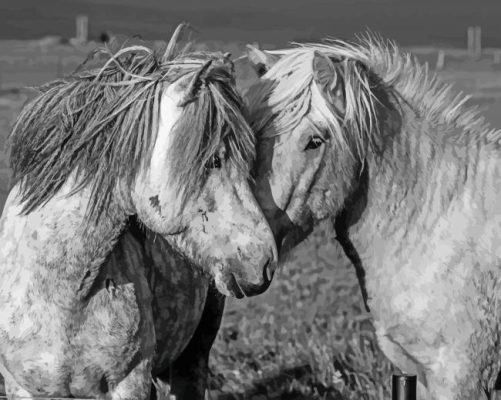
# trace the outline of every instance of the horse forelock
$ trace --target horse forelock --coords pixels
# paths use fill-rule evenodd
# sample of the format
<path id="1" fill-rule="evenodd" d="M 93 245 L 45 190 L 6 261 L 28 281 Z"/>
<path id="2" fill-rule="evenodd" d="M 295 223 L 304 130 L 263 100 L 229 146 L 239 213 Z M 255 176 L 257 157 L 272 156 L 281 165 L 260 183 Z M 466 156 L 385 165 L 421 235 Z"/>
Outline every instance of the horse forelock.
<path id="1" fill-rule="evenodd" d="M 202 82 L 196 99 L 187 103 L 184 107 L 180 117 L 171 133 L 174 139 L 168 156 L 172 172 L 172 177 L 185 197 L 194 196 L 200 191 L 209 172 L 209 165 L 221 146 L 225 148 L 226 159 L 247 176 L 255 155 L 255 138 L 245 115 L 246 111 L 243 100 L 236 88 L 232 65 L 223 60 L 222 63 L 213 63 L 201 78 Z"/>
<path id="2" fill-rule="evenodd" d="M 327 60 L 330 65 L 330 70 L 318 70 L 327 64 L 313 62 L 318 53 L 317 49 L 304 47 L 284 52 L 282 57 L 248 93 L 252 125 L 258 138 L 263 138 L 290 133 L 305 118 L 318 129 L 329 131 L 331 144 L 363 158 L 363 150 L 367 147 L 378 128 L 376 99 L 372 91 L 369 77 L 357 64 L 346 60 Z"/>
<path id="3" fill-rule="evenodd" d="M 478 139 L 488 138 L 489 141 L 498 143 L 501 136 L 501 132 L 493 129 L 481 115 L 478 108 L 466 104 L 470 98 L 463 93 L 454 90 L 453 85 L 444 83 L 437 74 L 430 72 L 427 64 L 421 64 L 416 57 L 399 49 L 395 43 L 370 33 L 358 37 L 356 41 L 350 43 L 338 40 L 328 39 L 322 44 L 311 44 L 297 45 L 301 48 L 314 49 L 332 57 L 359 61 L 369 69 L 378 80 L 372 89 L 376 99 L 374 105 L 384 112 L 385 108 L 400 114 L 401 120 L 405 120 L 409 112 L 433 125 L 448 126 L 451 131 L 460 132 L 461 139 L 474 129 L 478 134 Z M 378 93 L 383 93 L 389 101 L 380 101 Z M 380 130 L 380 134 L 389 134 Z"/>
<path id="4" fill-rule="evenodd" d="M 252 127 L 258 139 L 288 133 L 303 119 L 310 109 L 311 92 L 310 88 L 312 80 L 311 68 L 304 59 L 296 57 L 288 58 L 284 57 L 277 62 L 258 83 L 252 86 L 247 93 L 247 99 L 249 106 Z"/>
<path id="5" fill-rule="evenodd" d="M 122 48 L 114 53 L 107 48 L 98 50 L 107 57 L 101 67 L 78 72 L 67 78 L 55 81 L 41 87 L 40 93 L 25 106 L 19 115 L 11 133 L 10 163 L 13 170 L 14 181 L 20 184 L 24 213 L 28 213 L 47 202 L 57 193 L 72 174 L 76 176 L 75 192 L 87 186 L 91 187 L 91 197 L 87 212 L 93 221 L 108 208 L 110 199 L 119 181 L 131 185 L 139 171 L 151 157 L 158 129 L 160 99 L 165 87 L 188 73 L 196 71 L 209 59 L 214 59 L 217 66 L 207 77 L 211 93 L 217 100 L 208 102 L 217 106 L 206 107 L 198 102 L 193 103 L 183 117 L 198 116 L 197 109 L 202 106 L 204 116 L 216 107 L 218 111 L 222 109 L 227 112 L 223 119 L 231 125 L 247 127 L 241 120 L 241 115 L 231 107 L 237 108 L 238 99 L 228 100 L 230 105 L 222 105 L 221 97 L 233 95 L 232 90 L 225 88 L 232 74 L 220 72 L 232 69 L 226 58 L 212 53 L 186 53 L 182 51 L 174 55 L 171 42 L 170 54 L 161 54 L 145 46 L 136 45 Z M 249 141 L 250 132 L 243 129 L 247 134 L 231 141 L 233 147 Z M 243 158 L 250 145 L 236 155 Z M 202 116 L 196 120 L 201 124 Z M 231 110 L 235 115 L 228 116 Z"/>
<path id="6" fill-rule="evenodd" d="M 480 115 L 477 108 L 466 105 L 468 97 L 453 90 L 451 85 L 441 82 L 437 75 L 429 72 L 427 65 L 421 65 L 416 58 L 402 51 L 394 44 L 369 33 L 355 41 L 327 40 L 323 43 L 294 44 L 292 48 L 269 52 L 281 57 L 248 93 L 252 115 L 251 119 L 258 138 L 282 134 L 290 132 L 306 116 L 314 123 L 319 121 L 312 113 L 323 114 L 321 118 L 329 122 L 335 146 L 348 146 L 362 158 L 368 149 L 380 152 L 396 131 L 383 128 L 385 121 L 395 116 L 403 122 L 411 113 L 430 123 L 443 125 L 464 134 L 473 130 L 479 132 L 478 138 L 488 137 L 490 141 L 500 142 L 501 133 L 491 128 Z M 342 81 L 344 110 L 332 106 L 337 95 L 324 90 L 323 98 L 334 114 L 327 113 L 321 103 L 322 96 L 311 96 L 311 89 L 316 83 L 310 78 L 315 72 L 310 61 L 316 52 L 330 58 L 336 70 L 335 78 Z M 310 107 L 300 107 L 298 98 L 310 102 Z M 293 115 L 287 115 L 287 110 L 294 109 L 301 111 Z M 336 120 L 341 121 L 342 132 L 340 132 Z M 326 76 L 320 74 L 322 81 Z"/>

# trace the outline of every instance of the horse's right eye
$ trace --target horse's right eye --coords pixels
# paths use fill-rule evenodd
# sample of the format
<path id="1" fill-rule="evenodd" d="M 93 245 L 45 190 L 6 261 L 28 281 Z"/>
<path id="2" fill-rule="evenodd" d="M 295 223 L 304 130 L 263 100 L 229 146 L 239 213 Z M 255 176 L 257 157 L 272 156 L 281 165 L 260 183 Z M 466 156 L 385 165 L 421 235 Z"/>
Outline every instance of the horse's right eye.
<path id="1" fill-rule="evenodd" d="M 212 168 L 219 169 L 222 167 L 222 163 L 220 158 L 218 155 L 214 155 L 212 161 L 209 166 L 209 168 Z"/>
<path id="2" fill-rule="evenodd" d="M 319 148 L 321 145 L 325 143 L 325 140 L 319 136 L 316 136 L 312 137 L 305 148 L 305 150 L 311 150 Z"/>

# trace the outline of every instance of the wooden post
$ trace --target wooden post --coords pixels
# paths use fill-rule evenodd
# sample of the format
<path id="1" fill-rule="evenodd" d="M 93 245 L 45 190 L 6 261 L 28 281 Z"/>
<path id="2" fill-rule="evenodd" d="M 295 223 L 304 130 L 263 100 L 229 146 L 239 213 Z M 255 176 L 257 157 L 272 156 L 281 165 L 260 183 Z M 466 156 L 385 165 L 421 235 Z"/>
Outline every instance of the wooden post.
<path id="1" fill-rule="evenodd" d="M 392 380 L 392 400 L 416 400 L 417 396 L 417 375 L 408 375 L 404 374 L 402 375 L 393 375 Z"/>
<path id="2" fill-rule="evenodd" d="M 79 43 L 83 44 L 87 43 L 88 37 L 88 16 L 86 15 L 78 15 L 76 19 L 76 39 Z"/>
<path id="3" fill-rule="evenodd" d="M 481 34 L 481 28 L 480 26 L 476 26 L 475 29 L 475 54 L 477 55 L 481 55 L 482 51 Z"/>
<path id="4" fill-rule="evenodd" d="M 437 59 L 436 68 L 437 70 L 441 70 L 444 68 L 445 64 L 445 54 L 444 50 L 439 50 Z"/>
<path id="5" fill-rule="evenodd" d="M 498 64 L 501 63 L 501 50 L 495 50 L 493 60 L 494 64 Z"/>
<path id="6" fill-rule="evenodd" d="M 474 27 L 470 26 L 469 26 L 467 30 L 467 48 L 468 52 L 472 53 L 474 52 L 475 40 L 475 32 Z"/>

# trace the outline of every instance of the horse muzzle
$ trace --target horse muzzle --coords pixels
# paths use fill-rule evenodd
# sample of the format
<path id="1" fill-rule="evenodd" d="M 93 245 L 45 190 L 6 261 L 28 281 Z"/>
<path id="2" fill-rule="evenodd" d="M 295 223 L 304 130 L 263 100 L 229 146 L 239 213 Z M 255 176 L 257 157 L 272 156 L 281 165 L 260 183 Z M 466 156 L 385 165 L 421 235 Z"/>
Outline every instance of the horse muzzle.
<path id="1" fill-rule="evenodd" d="M 240 273 L 228 271 L 223 272 L 220 268 L 215 274 L 215 281 L 217 289 L 223 294 L 227 296 L 231 296 L 240 299 L 244 297 L 251 297 L 261 294 L 266 291 L 269 287 L 273 278 L 276 265 L 276 263 L 273 258 L 269 258 L 265 263 L 262 269 L 262 274 L 257 278 L 251 279 L 251 276 L 244 276 Z"/>

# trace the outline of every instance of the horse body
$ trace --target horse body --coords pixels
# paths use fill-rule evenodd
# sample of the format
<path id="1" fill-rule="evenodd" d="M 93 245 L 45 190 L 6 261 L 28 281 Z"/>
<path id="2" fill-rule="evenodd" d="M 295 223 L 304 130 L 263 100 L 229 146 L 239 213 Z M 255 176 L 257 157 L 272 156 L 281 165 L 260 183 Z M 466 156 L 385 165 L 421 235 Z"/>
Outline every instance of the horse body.
<path id="1" fill-rule="evenodd" d="M 225 56 L 202 54 L 172 56 L 172 40 L 163 57 L 143 46 L 130 46 L 110 55 L 102 68 L 43 86 L 40 95 L 24 107 L 13 130 L 12 162 L 15 181 L 0 221 L 1 256 L 0 271 L 0 372 L 5 378 L 7 395 L 148 399 L 154 365 L 161 369 L 183 352 L 204 313 L 210 278 L 222 293 L 239 297 L 261 293 L 269 286 L 276 252 L 270 229 L 247 184 L 248 170 L 254 153 L 252 134 L 241 112 L 242 104 L 234 86 L 231 66 Z M 154 240 L 143 240 L 126 231 L 132 215 L 189 261 L 175 266 L 163 264 L 165 253 Z"/>
<path id="2" fill-rule="evenodd" d="M 386 168 L 379 163 L 368 162 L 369 178 L 366 207 L 360 219 L 350 230 L 350 236 L 365 268 L 370 305 L 380 347 L 393 363 L 405 372 L 417 374 L 437 399 L 461 399 L 482 398 L 484 389 L 491 391 L 501 365 L 501 357 L 499 345 L 499 306 L 501 275 L 501 262 L 499 249 L 501 218 L 499 206 L 501 176 L 500 172 L 501 160 L 496 144 L 471 144 L 467 150 L 459 149 L 455 154 L 449 149 L 435 156 L 436 161 L 425 152 L 432 147 L 427 136 L 422 135 L 412 148 L 407 149 L 423 160 L 423 165 L 406 166 L 421 171 L 411 180 L 398 159 L 394 160 L 399 167 Z M 434 141 L 441 134 L 432 131 Z"/>
<path id="3" fill-rule="evenodd" d="M 102 264 L 115 243 L 123 226 L 124 216 L 116 209 L 116 216 L 105 219 L 90 235 L 82 232 L 82 215 L 86 208 L 85 192 L 66 200 L 64 190 L 62 196 L 51 199 L 46 206 L 27 215 L 19 215 L 18 190 L 14 187 L 5 205 L 1 235 L 3 248 L 1 295 L 2 310 L 0 347 L 2 351 L 2 374 L 5 378 L 8 394 L 21 394 L 23 388 L 29 387 L 36 394 L 55 393 L 64 397 L 70 393 L 71 378 L 81 359 L 80 353 L 89 351 L 81 340 L 98 326 L 110 337 L 114 336 L 113 325 L 123 326 L 125 331 L 129 333 L 121 338 L 113 349 L 122 357 L 130 359 L 128 341 L 137 334 L 141 338 L 153 337 L 152 312 L 146 313 L 142 306 L 151 300 L 151 293 L 141 291 L 143 277 L 135 272 L 135 289 L 128 287 L 120 293 L 124 302 L 130 302 L 124 310 L 114 309 L 112 302 L 107 306 L 111 308 L 89 318 L 88 310 L 96 308 L 97 303 L 111 301 L 100 294 L 89 299 L 88 294 L 95 283 Z M 102 356 L 92 361 L 102 365 L 94 365 L 93 370 L 101 370 L 101 375 L 91 384 L 98 386 L 102 377 L 109 374 L 110 385 L 119 381 L 112 378 L 112 374 L 123 377 L 128 371 L 120 371 L 117 365 L 107 365 Z M 133 350 L 139 350 L 150 358 L 153 350 L 153 343 L 144 343 Z M 102 352 L 108 344 L 104 337 L 99 347 Z M 58 213 L 51 212 L 53 206 L 58 209 Z M 123 363 L 123 368 L 129 368 L 128 363 Z M 123 272 L 130 274 L 134 271 Z"/>
<path id="4" fill-rule="evenodd" d="M 141 272 L 145 277 L 152 295 L 151 304 L 155 334 L 155 350 L 151 371 L 152 377 L 170 383 L 170 391 L 180 399 L 203 398 L 206 385 L 207 364 L 209 352 L 212 342 L 208 346 L 188 355 L 184 354 L 194 347 L 200 347 L 200 340 L 206 340 L 217 332 L 218 326 L 212 331 L 209 324 L 203 322 L 203 318 L 211 310 L 206 310 L 208 303 L 220 297 L 210 285 L 211 277 L 187 261 L 185 257 L 174 251 L 170 245 L 163 238 L 140 226 L 135 219 L 131 218 L 126 230 L 122 233 L 110 256 L 101 270 L 98 288 L 113 292 L 124 285 L 118 278 L 125 265 L 130 269 Z M 195 375 L 187 382 L 176 380 L 175 374 L 184 376 L 187 372 Z M 211 318 L 215 323 L 219 321 L 222 314 L 222 307 L 219 317 Z M 197 334 L 197 328 L 203 330 L 203 335 Z M 190 367 L 183 367 L 186 363 Z"/>
<path id="5" fill-rule="evenodd" d="M 2 239 L 5 244 L 3 250 L 7 252 L 18 246 L 16 253 L 23 268 L 5 269 L 7 278 L 1 285 L 2 303 L 8 305 L 3 311 L 0 328 L 7 333 L 2 339 L 2 348 L 6 354 L 2 360 L 9 394 L 24 394 L 23 387 L 37 387 L 37 394 L 52 393 L 58 396 L 99 396 L 107 386 L 114 387 L 127 376 L 136 356 L 149 356 L 153 377 L 168 368 L 180 355 L 191 339 L 201 319 L 208 291 L 210 277 L 198 268 L 191 266 L 161 238 L 150 231 L 133 233 L 129 228 L 121 232 L 116 228 L 114 233 L 101 231 L 100 237 L 93 237 L 94 243 L 86 243 L 86 235 L 77 236 L 79 218 L 71 222 L 71 217 L 82 212 L 81 202 L 72 197 L 73 209 L 63 197 L 49 201 L 48 208 L 58 201 L 63 203 L 62 213 L 53 218 L 54 214 L 44 215 L 43 210 L 33 212 L 26 216 L 18 216 L 14 189 L 5 207 L 6 216 L 12 215 L 17 220 L 15 224 L 4 224 Z M 39 248 L 50 244 L 52 251 L 41 261 Z M 72 253 L 77 261 L 76 268 L 67 263 L 67 253 Z M 57 287 L 46 285 L 47 280 L 58 282 Z M 20 233 L 32 240 L 18 241 Z M 87 269 L 81 270 L 80 262 L 85 262 Z M 16 371 L 15 381 L 8 371 Z M 78 244 L 82 252 L 74 251 Z M 46 216 L 45 225 L 39 224 Z M 134 390 L 145 390 L 144 385 Z"/>
<path id="6" fill-rule="evenodd" d="M 171 249 L 167 242 L 160 238 L 148 239 L 150 257 L 155 268 L 150 280 L 153 293 L 153 311 L 155 318 L 155 326 L 157 349 L 153 370 L 154 375 L 175 361 L 192 337 L 201 319 L 208 292 L 210 281 L 210 277 L 183 259 Z"/>
<path id="7" fill-rule="evenodd" d="M 179 399 L 204 399 L 207 381 L 209 353 L 219 328 L 224 309 L 224 296 L 218 292 L 210 275 L 202 271 L 173 249 L 165 239 L 139 225 L 136 218 L 130 218 L 127 227 L 122 233 L 101 271 L 98 280 L 94 287 L 107 292 L 111 297 L 118 290 L 130 281 L 119 280 L 124 266 L 145 276 L 151 295 L 151 304 L 155 334 L 155 350 L 152 363 L 151 372 L 153 379 L 169 385 L 169 391 Z M 159 399 L 158 391 L 166 390 L 161 385 L 154 384 Z"/>
<path id="8" fill-rule="evenodd" d="M 484 398 L 492 390 L 501 365 L 500 339 L 501 225 L 500 201 L 501 187 L 501 133 L 490 128 L 476 111 L 465 105 L 466 98 L 455 95 L 410 58 L 400 54 L 394 46 L 386 46 L 371 38 L 359 44 L 336 42 L 306 45 L 271 53 L 250 48 L 249 57 L 261 71 L 261 79 L 247 91 L 254 128 L 258 136 L 258 156 L 255 192 L 274 231 L 282 255 L 307 236 L 314 224 L 326 218 L 332 218 L 339 242 L 356 267 L 364 298 L 372 313 L 380 347 L 393 363 L 405 372 L 418 374 L 421 385 L 421 396 L 438 400 L 462 400 Z"/>

